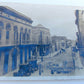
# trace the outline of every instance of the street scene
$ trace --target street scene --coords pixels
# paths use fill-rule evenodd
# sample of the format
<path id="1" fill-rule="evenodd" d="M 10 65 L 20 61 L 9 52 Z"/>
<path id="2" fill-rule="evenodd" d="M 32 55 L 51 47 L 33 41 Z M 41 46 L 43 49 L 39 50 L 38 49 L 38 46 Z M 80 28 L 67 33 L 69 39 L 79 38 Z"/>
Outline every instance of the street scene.
<path id="1" fill-rule="evenodd" d="M 83 26 L 84 28 L 84 11 L 79 8 L 77 9 L 76 7 L 60 6 L 37 5 L 28 4 L 24 4 L 12 3 L 11 4 L 5 3 L 1 3 L 0 8 L 0 67 L 0 76 L 3 77 L 27 77 L 54 76 L 84 76 L 84 31 Z"/>

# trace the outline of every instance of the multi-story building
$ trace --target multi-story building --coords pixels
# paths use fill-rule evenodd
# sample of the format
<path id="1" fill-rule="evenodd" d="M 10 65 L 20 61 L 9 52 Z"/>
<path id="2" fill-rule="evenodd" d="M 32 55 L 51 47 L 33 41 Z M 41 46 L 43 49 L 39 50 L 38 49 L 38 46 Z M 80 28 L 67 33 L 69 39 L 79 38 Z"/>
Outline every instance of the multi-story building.
<path id="1" fill-rule="evenodd" d="M 8 7 L 2 6 L 0 6 L 0 67 L 1 65 L 0 70 L 0 75 L 3 75 L 9 73 L 7 72 L 11 72 L 17 69 L 19 69 L 18 72 L 14 73 L 14 76 L 18 75 L 18 76 L 22 75 L 21 76 L 27 75 L 27 72 L 29 72 L 29 74 L 34 71 L 37 70 L 38 67 L 37 62 L 37 56 L 39 55 L 41 56 L 50 54 L 49 53 L 50 37 L 50 33 L 49 29 L 46 28 L 41 25 L 40 25 L 33 27 L 32 24 L 33 21 L 28 17 L 16 11 L 15 10 Z"/>
<path id="2" fill-rule="evenodd" d="M 68 40 L 66 37 L 62 36 L 52 36 L 52 52 L 59 51 L 57 50 L 68 48 L 71 44 L 71 40 Z"/>
<path id="3" fill-rule="evenodd" d="M 32 31 L 33 33 L 32 33 L 32 41 L 33 41 L 33 44 L 37 44 L 40 47 L 38 48 L 40 52 L 38 53 L 41 55 L 43 54 L 43 55 L 47 55 L 49 52 L 50 43 L 51 43 L 51 36 L 50 36 L 50 32 L 48 28 L 46 28 L 43 25 L 39 24 L 37 26 L 35 26 L 32 28 Z M 41 49 L 42 48 L 42 49 Z M 44 54 L 43 53 L 44 53 Z"/>
<path id="4" fill-rule="evenodd" d="M 35 60 L 36 62 L 36 58 L 32 56 L 37 55 L 35 54 L 37 49 L 37 47 L 36 46 L 32 44 L 32 25 L 31 25 L 33 21 L 32 22 L 31 18 L 28 17 L 8 7 L 0 6 L 0 75 L 2 75 L 12 71 L 19 67 L 20 64 L 27 64 L 31 61 L 33 60 L 33 61 Z"/>
<path id="5" fill-rule="evenodd" d="M 77 38 L 77 45 L 79 52 L 81 60 L 81 61 L 84 67 L 84 10 L 76 10 L 75 14 L 76 16 L 76 21 L 75 22 L 77 26 L 78 30 L 77 34 L 76 32 Z"/>

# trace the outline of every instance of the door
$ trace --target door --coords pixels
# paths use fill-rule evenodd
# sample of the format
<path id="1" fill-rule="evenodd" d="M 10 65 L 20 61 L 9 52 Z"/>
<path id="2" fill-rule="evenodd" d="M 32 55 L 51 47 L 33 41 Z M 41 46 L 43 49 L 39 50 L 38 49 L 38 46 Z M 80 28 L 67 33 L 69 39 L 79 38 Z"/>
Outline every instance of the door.
<path id="1" fill-rule="evenodd" d="M 9 56 L 9 52 L 5 52 L 4 59 L 4 73 L 5 75 L 8 71 L 8 62 Z"/>
<path id="2" fill-rule="evenodd" d="M 13 53 L 12 54 L 12 70 L 15 70 L 17 67 L 17 49 L 14 49 Z"/>

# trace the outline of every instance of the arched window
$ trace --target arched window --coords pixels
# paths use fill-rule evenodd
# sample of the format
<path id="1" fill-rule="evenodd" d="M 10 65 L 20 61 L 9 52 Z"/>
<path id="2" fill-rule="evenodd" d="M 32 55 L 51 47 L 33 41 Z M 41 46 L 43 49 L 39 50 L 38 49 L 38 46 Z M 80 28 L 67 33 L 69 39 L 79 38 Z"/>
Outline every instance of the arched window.
<path id="1" fill-rule="evenodd" d="M 9 33 L 11 29 L 11 26 L 9 22 L 6 26 L 6 40 L 10 39 L 9 38 Z"/>
<path id="2" fill-rule="evenodd" d="M 0 21 L 0 39 L 1 41 L 2 34 L 2 30 L 4 26 L 3 22 Z"/>
<path id="3" fill-rule="evenodd" d="M 27 33 L 27 27 L 25 30 L 25 33 Z"/>
<path id="4" fill-rule="evenodd" d="M 6 23 L 6 30 L 10 30 L 11 28 L 11 26 L 9 22 L 7 25 Z"/>
<path id="5" fill-rule="evenodd" d="M 14 41 L 18 41 L 18 27 L 16 26 L 15 25 L 13 31 L 14 29 Z"/>
<path id="6" fill-rule="evenodd" d="M 30 39 L 30 34 L 31 30 L 29 28 L 29 32 L 27 34 L 27 40 L 29 43 Z"/>

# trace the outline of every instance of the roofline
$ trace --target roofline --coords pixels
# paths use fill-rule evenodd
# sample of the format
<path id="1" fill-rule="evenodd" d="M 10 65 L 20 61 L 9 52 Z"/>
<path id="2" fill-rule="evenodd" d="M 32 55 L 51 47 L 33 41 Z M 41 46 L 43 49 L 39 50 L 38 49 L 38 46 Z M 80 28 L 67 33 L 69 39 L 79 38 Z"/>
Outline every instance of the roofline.
<path id="1" fill-rule="evenodd" d="M 47 28 L 43 27 L 34 26 L 31 28 L 35 29 L 33 28 L 38 28 L 39 29 L 40 28 L 45 29 L 51 31 Z"/>
<path id="2" fill-rule="evenodd" d="M 15 10 L 9 7 L 5 6 L 0 6 L 0 11 L 2 11 L 8 14 L 20 19 L 27 21 L 32 24 L 33 20 L 32 22 L 31 18 L 28 17 L 23 14 L 22 14 L 19 12 L 18 12 Z"/>

